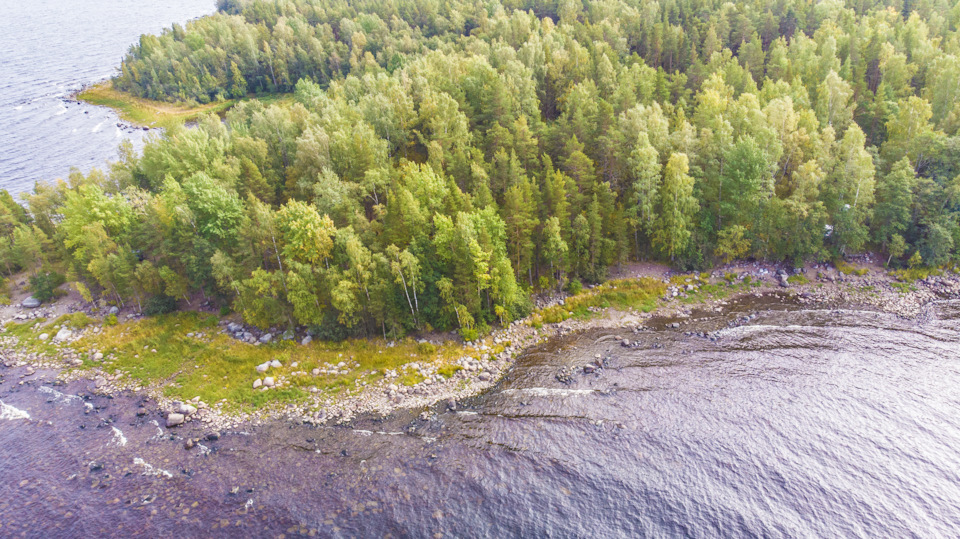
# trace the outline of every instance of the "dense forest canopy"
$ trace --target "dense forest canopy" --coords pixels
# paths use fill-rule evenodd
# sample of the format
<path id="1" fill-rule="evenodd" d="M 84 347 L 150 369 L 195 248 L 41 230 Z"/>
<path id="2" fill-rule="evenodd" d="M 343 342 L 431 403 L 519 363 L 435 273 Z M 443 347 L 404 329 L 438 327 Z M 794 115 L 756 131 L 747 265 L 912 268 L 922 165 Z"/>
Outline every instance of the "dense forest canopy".
<path id="1" fill-rule="evenodd" d="M 115 87 L 151 99 L 201 103 L 256 93 L 292 92 L 292 102 L 270 105 L 244 100 L 226 114 L 154 137 L 139 156 L 128 150 L 108 173 L 75 174 L 66 182 L 39 186 L 27 199 L 29 215 L 6 196 L 0 252 L 6 271 L 29 270 L 41 281 L 61 272 L 87 295 L 157 307 L 198 293 L 219 298 L 257 326 L 310 325 L 331 339 L 357 333 L 395 335 L 429 327 L 458 329 L 467 337 L 525 314 L 530 290 L 602 281 L 610 267 L 635 259 L 660 259 L 688 269 L 744 257 L 800 263 L 872 248 L 884 251 L 891 264 L 946 264 L 958 257 L 960 194 L 960 3 L 953 1 L 858 1 L 562 0 L 558 1 L 312 0 L 261 1 L 223 0 L 218 13 L 140 40 L 123 62 Z"/>

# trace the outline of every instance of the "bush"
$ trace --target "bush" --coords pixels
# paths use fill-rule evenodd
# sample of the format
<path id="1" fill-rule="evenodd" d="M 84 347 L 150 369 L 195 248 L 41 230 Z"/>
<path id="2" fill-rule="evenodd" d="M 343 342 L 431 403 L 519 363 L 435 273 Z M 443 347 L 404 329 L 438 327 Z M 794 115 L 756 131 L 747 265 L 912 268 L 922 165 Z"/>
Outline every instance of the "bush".
<path id="1" fill-rule="evenodd" d="M 145 302 L 143 312 L 148 316 L 152 316 L 174 312 L 177 308 L 177 299 L 164 295 L 159 295 L 152 297 Z"/>
<path id="2" fill-rule="evenodd" d="M 82 329 L 95 323 L 95 321 L 83 312 L 78 312 L 76 313 L 63 315 L 56 320 L 58 324 L 75 329 Z"/>
<path id="3" fill-rule="evenodd" d="M 861 276 L 865 275 L 870 271 L 866 268 L 859 268 L 841 259 L 839 259 L 833 264 L 840 273 Z"/>
<path id="4" fill-rule="evenodd" d="M 541 290 L 545 290 L 549 288 L 550 286 L 550 279 L 548 276 L 542 275 L 539 278 L 539 287 Z"/>
<path id="5" fill-rule="evenodd" d="M 118 324 L 118 318 L 116 314 L 108 314 L 104 319 L 103 325 L 107 326 L 114 326 Z"/>
<path id="6" fill-rule="evenodd" d="M 56 272 L 51 272 L 47 271 L 31 276 L 29 280 L 30 286 L 30 290 L 34 298 L 42 302 L 48 301 L 54 297 L 56 293 L 56 289 L 65 282 L 64 275 Z"/>
<path id="7" fill-rule="evenodd" d="M 458 371 L 462 370 L 462 366 L 452 364 L 448 364 L 442 366 L 437 369 L 437 373 L 446 378 L 450 378 Z"/>
<path id="8" fill-rule="evenodd" d="M 430 355 L 435 354 L 437 350 L 436 346 L 428 342 L 422 343 L 417 343 L 417 350 L 418 354 L 423 355 Z"/>
<path id="9" fill-rule="evenodd" d="M 314 339 L 323 341 L 338 342 L 343 341 L 351 336 L 351 330 L 338 322 L 337 317 L 337 313 L 332 309 L 327 309 L 324 313 L 323 321 L 320 325 L 312 327 L 314 335 Z"/>
<path id="10" fill-rule="evenodd" d="M 568 284 L 566 288 L 568 292 L 572 295 L 576 295 L 580 293 L 582 289 L 582 283 L 577 279 L 571 279 Z"/>
<path id="11" fill-rule="evenodd" d="M 475 328 L 461 328 L 460 331 L 461 336 L 464 340 L 468 342 L 472 342 L 477 340 L 479 336 L 479 331 Z"/>
<path id="12" fill-rule="evenodd" d="M 228 315 L 232 312 L 230 307 L 228 306 L 230 305 L 222 305 L 219 310 L 219 314 L 222 318 Z"/>

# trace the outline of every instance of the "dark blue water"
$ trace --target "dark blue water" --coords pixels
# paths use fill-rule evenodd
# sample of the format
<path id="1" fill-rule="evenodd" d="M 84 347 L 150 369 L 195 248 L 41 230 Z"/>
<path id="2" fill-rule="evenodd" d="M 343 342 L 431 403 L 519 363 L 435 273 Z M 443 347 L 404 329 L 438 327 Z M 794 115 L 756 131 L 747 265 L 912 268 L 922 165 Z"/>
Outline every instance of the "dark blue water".
<path id="1" fill-rule="evenodd" d="M 25 1 L 5 0 L 0 3 L 0 155 L 0 187 L 16 193 L 32 189 L 35 182 L 65 178 L 73 166 L 85 172 L 116 158 L 118 145 L 124 139 L 130 139 L 138 149 L 145 135 L 144 131 L 117 127 L 118 117 L 110 110 L 76 103 L 65 98 L 83 85 L 100 81 L 112 76 L 128 48 L 144 33 L 158 33 L 165 27 L 214 12 L 214 0 L 35 0 Z"/>
<path id="2" fill-rule="evenodd" d="M 677 330 L 596 331 L 552 341 L 522 357 L 499 386 L 452 412 L 440 407 L 391 417 L 362 420 L 355 428 L 310 426 L 278 421 L 227 433 L 201 448 L 183 449 L 183 439 L 207 434 L 201 426 L 163 432 L 153 406 L 147 417 L 136 418 L 137 398 L 70 398 L 88 392 L 82 384 L 57 388 L 66 395 L 54 395 L 47 384 L 5 369 L 0 391 L 0 533 L 19 536 L 136 535 L 236 536 L 419 537 L 956 537 L 960 520 L 960 304 L 947 302 L 930 309 L 921 321 L 905 321 L 889 315 L 850 310 L 796 310 L 788 305 L 745 303 Z M 596 375 L 576 371 L 569 385 L 556 380 L 560 367 L 583 367 L 598 354 L 606 358 L 606 367 Z M 746 326 L 727 328 L 729 320 L 747 313 L 759 313 Z M 715 342 L 683 332 L 719 330 L 722 338 Z M 616 335 L 640 342 L 636 348 L 621 348 Z"/>

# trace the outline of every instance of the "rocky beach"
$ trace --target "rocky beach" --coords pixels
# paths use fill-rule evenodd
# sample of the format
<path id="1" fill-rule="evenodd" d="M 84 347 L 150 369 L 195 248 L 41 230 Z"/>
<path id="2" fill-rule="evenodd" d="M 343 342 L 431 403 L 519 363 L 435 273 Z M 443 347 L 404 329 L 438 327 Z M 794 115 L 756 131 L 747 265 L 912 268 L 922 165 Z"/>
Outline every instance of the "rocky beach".
<path id="1" fill-rule="evenodd" d="M 311 387 L 312 397 L 301 402 L 234 411 L 224 402 L 205 402 L 198 398 L 178 400 L 163 396 L 164 383 L 147 388 L 122 371 L 100 367 L 105 354 L 95 350 L 84 355 L 73 348 L 73 343 L 103 331 L 102 322 L 77 331 L 51 323 L 33 328 L 38 340 L 50 345 L 45 352 L 27 352 L 18 346 L 18 337 L 0 334 L 4 366 L 26 382 L 39 375 L 41 380 L 63 383 L 88 380 L 96 394 L 107 396 L 130 395 L 153 402 L 151 413 L 160 414 L 168 428 L 194 423 L 214 431 L 280 419 L 319 425 L 344 425 L 361 416 L 383 418 L 399 410 L 425 410 L 438 403 L 454 411 L 462 400 L 473 397 L 496 385 L 522 353 L 551 339 L 595 329 L 620 330 L 615 339 L 625 347 L 634 347 L 633 336 L 649 328 L 684 332 L 701 317 L 718 314 L 733 301 L 774 295 L 778 301 L 805 307 L 869 309 L 907 319 L 922 318 L 925 306 L 934 300 L 960 297 L 960 275 L 946 271 L 906 285 L 897 281 L 867 255 L 857 261 L 863 265 L 857 273 L 844 274 L 830 264 L 813 264 L 796 270 L 760 263 L 739 263 L 716 269 L 705 280 L 703 274 L 673 274 L 664 267 L 637 267 L 629 278 L 652 277 L 663 280 L 666 292 L 651 312 L 591 307 L 589 317 L 573 317 L 557 323 L 532 324 L 530 319 L 516 321 L 473 343 L 461 343 L 455 334 L 439 334 L 418 338 L 418 344 L 441 345 L 456 340 L 460 349 L 445 377 L 437 372 L 444 365 L 428 361 L 411 361 L 398 370 L 388 369 L 376 383 L 361 382 L 337 395 L 321 394 Z M 349 359 L 303 371 L 297 361 L 285 365 L 275 359 L 256 366 L 257 377 L 249 389 L 250 393 L 276 391 L 295 377 L 315 377 L 348 372 L 359 365 Z M 35 305 L 31 297 L 21 297 L 17 303 L 0 309 L 2 323 L 21 323 L 40 318 L 51 321 L 66 313 L 84 312 L 96 317 L 95 306 L 70 295 L 50 305 Z M 268 346 L 272 340 L 295 340 L 305 345 L 312 341 L 310 333 L 263 331 L 225 319 L 206 332 L 188 333 L 188 337 L 206 341 L 219 332 L 249 346 Z M 101 305 L 102 316 L 117 315 L 128 324 L 139 324 L 140 314 Z M 564 305 L 566 294 L 538 297 L 537 309 Z M 741 285 L 748 282 L 747 292 L 739 288 L 704 295 L 705 284 Z M 408 386 L 399 381 L 400 373 L 415 372 L 419 381 Z M 591 363 L 577 367 L 579 373 L 603 367 Z M 750 316 L 728 322 L 731 326 L 749 322 Z M 382 343 L 386 349 L 398 345 L 394 340 Z"/>

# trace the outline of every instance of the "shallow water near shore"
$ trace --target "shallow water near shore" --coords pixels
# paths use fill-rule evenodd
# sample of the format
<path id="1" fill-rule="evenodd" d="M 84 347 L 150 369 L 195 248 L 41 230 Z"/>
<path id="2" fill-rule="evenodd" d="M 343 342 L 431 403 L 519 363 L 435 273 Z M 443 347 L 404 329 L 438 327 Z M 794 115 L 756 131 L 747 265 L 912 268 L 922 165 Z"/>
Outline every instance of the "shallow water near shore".
<path id="1" fill-rule="evenodd" d="M 0 187 L 14 194 L 31 190 L 36 182 L 66 178 L 72 166 L 86 172 L 95 167 L 105 168 L 106 161 L 117 159 L 120 141 L 130 140 L 138 150 L 149 133 L 139 128 L 117 125 L 120 120 L 112 110 L 78 103 L 68 97 L 83 85 L 99 82 L 114 75 L 122 57 L 142 33 L 157 33 L 174 22 L 182 24 L 192 18 L 212 13 L 216 9 L 214 0 L 85 0 L 81 2 L 65 2 L 61 0 L 33 0 L 29 2 L 0 1 L 0 65 L 4 75 L 0 80 Z"/>
<path id="2" fill-rule="evenodd" d="M 229 432 L 186 451 L 182 439 L 210 434 L 197 425 L 165 430 L 153 405 L 145 417 L 136 417 L 140 397 L 94 397 L 85 381 L 56 387 L 13 369 L 4 370 L 0 393 L 0 533 L 11 536 L 154 535 L 170 532 L 191 535 L 464 536 L 950 536 L 960 525 L 960 347 L 960 302 L 940 302 L 929 307 L 919 322 L 869 311 L 803 309 L 771 296 L 735 301 L 722 313 L 696 313 L 683 329 L 596 330 L 552 340 L 522 356 L 498 386 L 451 411 L 437 405 L 423 421 L 419 409 L 380 420 L 362 419 L 350 427 L 315 427 L 279 421 Z M 591 375 L 582 371 L 599 353 L 604 367 Z M 575 370 L 568 385 L 556 380 L 562 367 Z M 688 333 L 719 333 L 718 341 Z M 639 343 L 623 348 L 616 335 Z"/>

